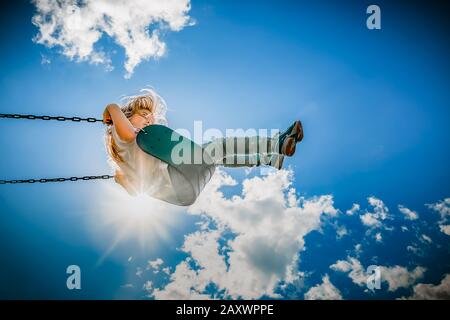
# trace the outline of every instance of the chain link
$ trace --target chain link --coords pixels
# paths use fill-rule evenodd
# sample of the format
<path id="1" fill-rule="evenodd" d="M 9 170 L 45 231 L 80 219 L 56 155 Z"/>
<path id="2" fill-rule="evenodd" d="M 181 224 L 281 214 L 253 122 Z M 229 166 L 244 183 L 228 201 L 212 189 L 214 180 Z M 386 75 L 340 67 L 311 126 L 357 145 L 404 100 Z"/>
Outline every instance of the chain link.
<path id="1" fill-rule="evenodd" d="M 81 177 L 59 178 L 45 178 L 37 179 L 15 180 L 0 180 L 0 184 L 8 184 L 31 183 L 36 183 L 59 182 L 72 181 L 85 180 L 83 181 L 98 179 L 110 179 L 114 177 L 109 175 L 103 175 L 99 176 L 85 176 Z M 71 121 L 78 122 L 85 121 L 93 123 L 96 122 L 104 122 L 100 119 L 75 117 L 53 116 L 41 116 L 31 115 L 9 114 L 0 114 L 0 118 L 18 119 L 22 119 L 37 120 L 35 119 L 44 120 Z"/>
<path id="2" fill-rule="evenodd" d="M 108 175 L 102 175 L 100 176 L 87 176 L 81 177 L 59 178 L 45 178 L 37 179 L 15 180 L 0 180 L 0 185 L 3 184 L 10 184 L 29 183 L 38 183 L 57 182 L 74 181 L 83 180 L 88 181 L 86 180 L 105 179 L 109 179 L 114 178 L 114 176 Z"/>
<path id="3" fill-rule="evenodd" d="M 36 119 L 49 121 L 47 120 L 67 121 L 71 121 L 78 122 L 85 121 L 93 123 L 96 122 L 103 122 L 103 120 L 94 118 L 85 118 L 75 117 L 53 116 L 42 116 L 30 115 L 10 114 L 0 114 L 0 118 L 19 119 L 23 119 L 36 120 Z"/>

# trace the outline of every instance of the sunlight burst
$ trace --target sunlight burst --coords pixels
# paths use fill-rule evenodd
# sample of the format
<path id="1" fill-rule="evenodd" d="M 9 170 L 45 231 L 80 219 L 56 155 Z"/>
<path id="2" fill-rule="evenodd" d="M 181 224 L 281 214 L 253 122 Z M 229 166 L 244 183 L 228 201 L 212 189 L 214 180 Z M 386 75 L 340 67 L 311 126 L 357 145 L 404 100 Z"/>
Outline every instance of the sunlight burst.
<path id="1" fill-rule="evenodd" d="M 156 248 L 161 241 L 167 242 L 171 240 L 170 231 L 176 227 L 177 221 L 181 220 L 181 215 L 185 210 L 181 207 L 175 206 L 153 198 L 145 194 L 141 194 L 134 197 L 129 195 L 119 187 L 115 185 L 105 185 L 99 196 L 102 200 L 98 202 L 98 206 L 95 213 L 91 218 L 91 223 L 95 236 L 109 243 L 108 248 L 99 261 L 100 263 L 112 252 L 116 249 L 119 244 L 124 245 L 139 246 L 141 250 L 148 251 Z"/>

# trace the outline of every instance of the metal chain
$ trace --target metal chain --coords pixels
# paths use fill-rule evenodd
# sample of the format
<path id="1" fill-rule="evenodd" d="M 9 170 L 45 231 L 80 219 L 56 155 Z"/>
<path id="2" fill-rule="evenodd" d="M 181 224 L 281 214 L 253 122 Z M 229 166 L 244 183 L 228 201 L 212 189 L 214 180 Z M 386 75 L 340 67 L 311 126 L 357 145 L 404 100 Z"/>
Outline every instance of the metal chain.
<path id="1" fill-rule="evenodd" d="M 70 181 L 102 179 L 110 179 L 114 177 L 109 175 L 102 175 L 100 176 L 85 176 L 81 177 L 59 178 L 45 178 L 37 179 L 15 180 L 0 180 L 0 185 L 5 184 L 33 183 L 61 182 Z M 78 122 L 85 121 L 93 123 L 96 122 L 103 122 L 103 120 L 94 118 L 69 117 L 59 116 L 41 116 L 31 115 L 9 114 L 0 114 L 0 118 L 18 119 L 22 119 L 37 120 L 35 119 L 44 120 L 71 121 Z"/>
<path id="2" fill-rule="evenodd" d="M 83 180 L 106 179 L 110 179 L 114 177 L 115 176 L 107 175 L 102 175 L 100 176 L 87 176 L 81 177 L 59 178 L 47 178 L 37 179 L 15 180 L 0 180 L 0 185 L 3 184 L 9 184 L 28 183 L 40 183 L 55 182 L 74 181 Z"/>
<path id="3" fill-rule="evenodd" d="M 22 119 L 37 120 L 35 119 L 44 120 L 48 120 L 67 121 L 71 121 L 78 122 L 85 121 L 93 123 L 96 122 L 103 122 L 103 120 L 94 118 L 69 117 L 59 116 L 41 116 L 31 115 L 9 114 L 0 114 L 0 118 L 18 119 Z"/>

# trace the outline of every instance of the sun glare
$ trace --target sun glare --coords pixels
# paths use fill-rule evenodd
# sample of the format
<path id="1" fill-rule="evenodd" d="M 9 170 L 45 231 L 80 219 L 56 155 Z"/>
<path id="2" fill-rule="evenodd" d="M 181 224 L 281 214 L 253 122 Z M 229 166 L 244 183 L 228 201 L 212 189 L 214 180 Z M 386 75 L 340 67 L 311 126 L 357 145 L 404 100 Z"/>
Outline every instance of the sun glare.
<path id="1" fill-rule="evenodd" d="M 99 205 L 95 215 L 92 218 L 92 225 L 95 236 L 100 238 L 105 242 L 105 237 L 110 244 L 103 256 L 100 262 L 119 246 L 120 243 L 131 243 L 131 245 L 139 245 L 142 250 L 150 250 L 156 248 L 158 244 L 163 241 L 167 242 L 171 240 L 171 229 L 177 228 L 177 223 L 185 210 L 181 207 L 172 205 L 160 200 L 152 198 L 144 193 L 137 196 L 131 196 L 119 187 L 114 185 L 105 185 L 105 189 L 101 190 Z"/>

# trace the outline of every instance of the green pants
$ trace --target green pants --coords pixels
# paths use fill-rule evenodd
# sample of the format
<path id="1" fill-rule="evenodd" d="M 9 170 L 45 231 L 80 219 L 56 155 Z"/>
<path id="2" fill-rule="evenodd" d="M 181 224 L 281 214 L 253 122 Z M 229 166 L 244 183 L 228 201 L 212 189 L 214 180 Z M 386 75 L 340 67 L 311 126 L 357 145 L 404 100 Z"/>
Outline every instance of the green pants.
<path id="1" fill-rule="evenodd" d="M 250 137 L 235 137 L 217 138 L 203 144 L 202 146 L 212 159 L 215 164 L 227 167 L 250 167 L 264 165 L 272 165 L 274 162 L 274 157 L 280 156 L 278 149 L 278 136 L 272 137 L 252 136 Z"/>

